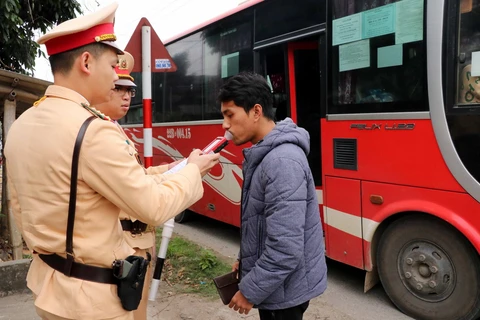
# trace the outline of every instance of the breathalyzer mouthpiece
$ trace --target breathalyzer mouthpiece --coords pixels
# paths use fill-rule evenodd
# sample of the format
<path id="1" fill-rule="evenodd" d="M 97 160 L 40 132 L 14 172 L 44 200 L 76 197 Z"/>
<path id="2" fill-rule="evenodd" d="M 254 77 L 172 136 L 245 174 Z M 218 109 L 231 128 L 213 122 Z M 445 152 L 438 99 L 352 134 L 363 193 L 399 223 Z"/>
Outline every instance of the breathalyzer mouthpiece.
<path id="1" fill-rule="evenodd" d="M 228 141 L 229 139 L 229 141 L 233 139 L 233 138 L 232 134 L 228 131 L 226 131 L 224 136 Z"/>

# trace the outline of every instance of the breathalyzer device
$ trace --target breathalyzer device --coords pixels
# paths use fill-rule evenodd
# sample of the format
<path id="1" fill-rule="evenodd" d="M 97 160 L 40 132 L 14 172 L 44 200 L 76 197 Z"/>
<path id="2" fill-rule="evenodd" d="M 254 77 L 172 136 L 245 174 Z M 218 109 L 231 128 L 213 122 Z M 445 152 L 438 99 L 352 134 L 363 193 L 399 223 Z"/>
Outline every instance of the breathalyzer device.
<path id="1" fill-rule="evenodd" d="M 228 141 L 226 137 L 222 137 L 220 136 L 216 138 L 202 150 L 202 153 L 205 154 L 217 153 L 221 151 L 227 144 L 228 146 Z M 164 173 L 165 174 L 175 173 L 176 172 L 183 168 L 187 163 L 188 158 L 187 158 L 169 170 Z"/>
<path id="2" fill-rule="evenodd" d="M 228 142 L 227 138 L 223 137 L 218 137 L 215 139 L 201 151 L 205 154 L 216 153 L 217 153 L 221 151 L 228 143 Z"/>

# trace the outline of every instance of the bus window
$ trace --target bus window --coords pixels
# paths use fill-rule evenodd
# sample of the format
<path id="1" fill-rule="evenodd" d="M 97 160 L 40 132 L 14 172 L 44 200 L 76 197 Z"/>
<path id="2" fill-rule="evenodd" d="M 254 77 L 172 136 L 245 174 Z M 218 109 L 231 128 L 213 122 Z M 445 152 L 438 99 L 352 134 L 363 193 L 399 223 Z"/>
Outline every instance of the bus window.
<path id="1" fill-rule="evenodd" d="M 460 25 L 458 47 L 459 54 L 457 71 L 458 75 L 458 86 L 457 105 L 468 104 L 476 104 L 480 103 L 480 1 L 476 0 L 462 0 L 460 8 Z"/>
<path id="2" fill-rule="evenodd" d="M 265 1 L 258 6 L 255 11 L 255 42 L 260 42 L 303 29 L 311 28 L 311 27 L 325 23 L 325 2 L 317 0 L 302 0 L 299 4 L 299 0 L 278 0 L 276 1 Z"/>
<path id="3" fill-rule="evenodd" d="M 203 65 L 204 85 L 204 120 L 217 119 L 221 119 L 222 116 L 216 99 L 220 88 L 224 81 L 230 77 L 237 74 L 241 71 L 253 71 L 252 38 L 251 23 L 234 23 L 229 24 L 223 24 L 208 28 L 202 32 L 201 36 L 204 41 L 203 49 L 204 55 Z"/>
<path id="4" fill-rule="evenodd" d="M 330 88 L 331 94 L 328 113 L 364 113 L 421 111 L 428 110 L 426 80 L 425 39 L 425 15 L 424 0 L 404 0 L 400 1 L 382 0 L 377 1 L 365 0 L 353 0 L 337 1 L 331 0 L 330 41 Z"/>
<path id="5" fill-rule="evenodd" d="M 202 120 L 202 103 L 203 81 L 203 68 L 202 64 L 203 58 L 203 41 L 200 31 L 196 33 L 168 46 L 167 49 L 175 62 L 177 66 L 177 71 L 172 73 L 168 73 L 166 79 L 166 83 L 161 85 L 165 95 L 165 105 L 162 100 L 164 122 Z"/>

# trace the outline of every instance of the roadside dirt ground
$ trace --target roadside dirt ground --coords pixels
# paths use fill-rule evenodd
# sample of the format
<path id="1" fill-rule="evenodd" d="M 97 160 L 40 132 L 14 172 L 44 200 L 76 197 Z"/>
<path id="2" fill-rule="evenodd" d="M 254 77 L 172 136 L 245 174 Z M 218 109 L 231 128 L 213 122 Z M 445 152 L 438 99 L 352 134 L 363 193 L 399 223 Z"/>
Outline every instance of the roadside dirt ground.
<path id="1" fill-rule="evenodd" d="M 148 320 L 229 320 L 244 319 L 259 320 L 258 311 L 253 308 L 249 315 L 240 315 L 222 304 L 220 299 L 209 299 L 193 294 L 178 294 L 170 287 L 162 283 L 158 293 L 156 302 L 149 302 L 148 315 Z M 8 296 L 0 299 L 0 320 L 40 320 L 35 311 L 33 298 L 31 293 L 25 293 Z M 353 320 L 354 318 L 343 313 L 326 302 L 321 297 L 313 300 L 304 317 L 305 320 Z"/>
<path id="2" fill-rule="evenodd" d="M 156 302 L 149 302 L 148 319 L 177 320 L 225 320 L 246 319 L 255 320 L 259 319 L 258 312 L 256 309 L 252 309 L 248 315 L 241 315 L 226 306 L 219 299 L 209 299 L 193 294 L 178 294 L 170 287 L 163 282 L 159 289 Z M 354 318 L 341 313 L 330 305 L 322 300 L 322 298 L 316 298 L 315 303 L 311 303 L 304 316 L 304 320 L 353 320 Z"/>
<path id="3" fill-rule="evenodd" d="M 312 300 L 304 316 L 305 320 L 369 320 L 376 319 L 403 320 L 412 319 L 401 313 L 392 305 L 381 286 L 376 287 L 366 294 L 363 291 L 364 275 L 362 271 L 331 261 L 327 261 L 329 266 L 328 287 L 326 292 L 321 296 Z M 219 298 L 207 298 L 193 294 L 182 294 L 166 282 L 162 280 L 155 302 L 149 302 L 148 320 L 227 320 L 246 319 L 259 320 L 258 310 L 252 310 L 248 316 L 240 315 L 222 304 Z M 188 239 L 204 247 L 210 248 L 220 255 L 233 261 L 237 255 L 240 242 L 238 228 L 216 222 L 206 218 L 197 217 L 192 223 L 175 225 L 175 232 Z M 31 294 L 22 294 L 0 298 L 0 320 L 38 320 Z"/>

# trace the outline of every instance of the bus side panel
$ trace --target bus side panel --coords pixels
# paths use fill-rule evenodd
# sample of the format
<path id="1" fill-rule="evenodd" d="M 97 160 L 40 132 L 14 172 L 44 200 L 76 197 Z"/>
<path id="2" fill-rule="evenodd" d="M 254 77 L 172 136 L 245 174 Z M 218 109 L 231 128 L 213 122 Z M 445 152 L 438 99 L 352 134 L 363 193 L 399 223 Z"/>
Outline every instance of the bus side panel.
<path id="1" fill-rule="evenodd" d="M 333 259 L 363 269 L 364 269 L 361 213 L 360 180 L 347 179 L 331 177 L 326 176 L 325 194 L 326 196 L 324 208 L 325 216 L 327 256 Z"/>
<path id="2" fill-rule="evenodd" d="M 464 192 L 462 188 L 453 177 L 445 163 L 438 147 L 430 120 L 350 120 L 328 121 L 322 118 L 322 161 L 324 174 L 328 176 L 335 176 L 355 179 L 390 183 Z M 356 140 L 357 150 L 356 154 L 357 160 L 357 166 L 356 170 L 339 169 L 334 166 L 334 140 L 337 138 Z M 402 124 L 408 124 L 410 129 L 400 129 Z"/>
<path id="3" fill-rule="evenodd" d="M 240 210 L 241 188 L 243 180 L 241 165 L 243 158 L 240 147 L 230 144 L 221 152 L 220 164 L 214 167 L 203 179 L 204 191 L 204 196 L 189 209 L 195 212 L 239 227 L 240 217 Z M 224 135 L 224 131 L 220 124 L 204 124 L 200 125 L 171 125 L 154 126 L 153 131 L 153 165 L 159 165 L 187 157 L 194 148 L 205 148 L 215 137 Z M 139 154 L 143 157 L 143 131 L 141 127 L 129 127 L 124 129 L 128 137 L 134 142 Z"/>
<path id="4" fill-rule="evenodd" d="M 367 270 L 371 270 L 372 262 L 372 257 L 370 247 L 371 242 L 379 224 L 386 219 L 391 216 L 398 213 L 413 212 L 422 212 L 436 216 L 452 225 L 467 237 L 480 253 L 480 204 L 469 195 L 465 193 L 461 193 L 383 183 L 367 182 L 362 181 L 362 192 L 363 236 L 366 243 L 369 243 L 364 248 L 365 266 Z M 371 196 L 383 197 L 383 204 L 375 204 L 370 201 Z"/>
<path id="5" fill-rule="evenodd" d="M 193 211 L 214 219 L 239 227 L 240 225 L 240 209 L 242 174 L 238 165 L 223 163 L 214 167 L 208 175 L 204 177 L 204 196 L 189 209 Z"/>

